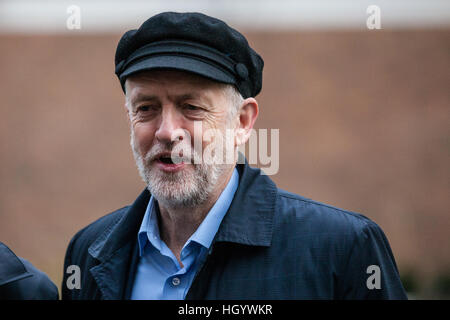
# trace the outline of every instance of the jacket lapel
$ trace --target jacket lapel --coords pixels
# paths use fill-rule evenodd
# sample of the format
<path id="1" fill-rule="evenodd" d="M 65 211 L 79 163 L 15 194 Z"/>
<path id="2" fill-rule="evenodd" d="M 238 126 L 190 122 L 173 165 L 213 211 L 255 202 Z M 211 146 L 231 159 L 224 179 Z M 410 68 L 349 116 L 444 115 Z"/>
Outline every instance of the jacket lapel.
<path id="1" fill-rule="evenodd" d="M 222 222 L 215 239 L 216 242 L 233 242 L 246 245 L 263 246 L 270 246 L 272 238 L 273 224 L 277 191 L 276 185 L 267 175 L 263 175 L 260 169 L 250 167 L 245 159 L 245 164 L 238 164 L 237 167 L 240 175 L 240 179 L 238 188 L 229 209 Z"/>
<path id="2" fill-rule="evenodd" d="M 102 295 L 102 299 L 114 300 L 119 299 L 124 299 L 128 287 L 133 280 L 130 275 L 134 274 L 133 266 L 135 266 L 137 257 L 135 254 L 137 242 L 137 234 L 150 198 L 150 193 L 145 189 L 129 208 L 125 208 L 125 213 L 92 244 L 88 250 L 89 254 L 101 263 L 91 268 L 90 271 Z"/>
<path id="3" fill-rule="evenodd" d="M 193 300 L 204 299 L 208 294 L 212 278 L 216 270 L 214 266 L 214 262 L 217 258 L 212 257 L 218 247 L 233 249 L 229 244 L 234 243 L 250 246 L 270 247 L 272 241 L 273 225 L 275 210 L 277 192 L 277 188 L 275 184 L 267 175 L 263 175 L 260 169 L 250 167 L 245 159 L 245 164 L 237 164 L 240 178 L 239 185 L 229 209 L 224 218 L 220 226 L 212 245 L 208 256 L 202 261 L 192 284 L 186 296 L 186 300 Z M 216 288 L 211 290 L 216 292 Z M 221 246 L 217 246 L 220 242 Z M 219 255 L 223 253 L 219 251 Z"/>

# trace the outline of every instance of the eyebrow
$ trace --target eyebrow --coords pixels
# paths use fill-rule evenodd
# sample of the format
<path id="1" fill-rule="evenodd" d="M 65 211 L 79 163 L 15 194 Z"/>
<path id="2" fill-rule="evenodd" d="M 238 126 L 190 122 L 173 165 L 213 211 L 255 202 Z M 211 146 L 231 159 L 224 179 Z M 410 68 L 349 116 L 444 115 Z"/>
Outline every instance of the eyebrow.
<path id="1" fill-rule="evenodd" d="M 144 101 L 159 101 L 159 98 L 155 95 L 151 95 L 140 93 L 138 93 L 136 97 L 131 99 L 131 104 L 134 105 L 137 103 Z M 188 93 L 177 96 L 169 96 L 170 100 L 178 102 L 181 101 L 191 99 L 198 99 L 202 100 L 199 94 L 195 93 Z"/>
<path id="2" fill-rule="evenodd" d="M 144 101 L 153 101 L 158 100 L 157 96 L 154 95 L 138 94 L 136 97 L 131 99 L 131 104 L 133 105 L 139 102 Z"/>

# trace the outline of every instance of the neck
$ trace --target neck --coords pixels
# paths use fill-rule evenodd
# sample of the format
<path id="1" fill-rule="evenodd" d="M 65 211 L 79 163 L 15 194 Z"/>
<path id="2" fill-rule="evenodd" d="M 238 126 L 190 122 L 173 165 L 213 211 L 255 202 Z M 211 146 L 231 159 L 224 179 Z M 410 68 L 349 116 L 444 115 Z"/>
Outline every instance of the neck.
<path id="1" fill-rule="evenodd" d="M 225 188 L 231 177 L 234 169 L 234 165 L 231 170 L 227 171 L 219 181 L 206 201 L 195 207 L 172 207 L 158 201 L 161 216 L 160 216 L 159 226 L 161 239 L 165 242 L 168 247 L 172 251 L 179 262 L 181 264 L 180 256 L 182 248 L 189 238 L 198 228 Z"/>

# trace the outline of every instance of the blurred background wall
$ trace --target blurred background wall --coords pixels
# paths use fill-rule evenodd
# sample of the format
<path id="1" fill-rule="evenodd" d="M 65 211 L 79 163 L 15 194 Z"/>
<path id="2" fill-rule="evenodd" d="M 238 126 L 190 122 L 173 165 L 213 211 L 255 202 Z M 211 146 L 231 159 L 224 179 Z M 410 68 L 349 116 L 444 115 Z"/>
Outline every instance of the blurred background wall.
<path id="1" fill-rule="evenodd" d="M 123 105 L 124 97 L 114 73 L 114 55 L 117 42 L 126 30 L 137 27 L 148 17 L 162 11 L 198 11 L 221 18 L 241 31 L 265 61 L 262 93 L 258 97 L 261 112 L 256 127 L 280 129 L 280 169 L 273 178 L 279 187 L 322 202 L 364 214 L 382 227 L 388 237 L 404 282 L 412 298 L 450 297 L 449 202 L 450 110 L 450 7 L 447 1 L 196 1 L 189 2 L 138 1 L 0 1 L 0 239 L 14 251 L 48 274 L 57 285 L 61 285 L 65 250 L 70 239 L 78 230 L 103 215 L 132 202 L 144 187 L 137 173 L 129 146 L 129 129 Z M 367 29 L 370 14 L 366 10 L 371 3 L 380 7 L 381 29 Z M 80 29 L 69 29 L 66 24 L 73 12 L 66 9 L 75 4 L 80 10 Z"/>

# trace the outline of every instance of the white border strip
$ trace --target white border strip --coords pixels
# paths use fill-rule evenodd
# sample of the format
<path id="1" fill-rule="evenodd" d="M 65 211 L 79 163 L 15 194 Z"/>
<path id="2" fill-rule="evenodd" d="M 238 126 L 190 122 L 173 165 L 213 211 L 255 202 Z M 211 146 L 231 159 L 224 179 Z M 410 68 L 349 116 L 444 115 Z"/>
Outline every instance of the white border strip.
<path id="1" fill-rule="evenodd" d="M 70 0 L 2 0 L 0 4 L 0 33 L 27 33 L 31 34 L 50 33 L 72 33 L 76 32 L 99 33 L 120 33 L 132 28 L 136 28 L 150 16 L 165 11 L 175 11 L 179 12 L 194 11 L 201 12 L 218 18 L 237 28 L 249 30 L 298 30 L 309 29 L 313 30 L 366 29 L 366 22 L 369 15 L 366 11 L 371 4 L 380 7 L 381 29 L 418 28 L 450 28 L 450 0 L 307 0 L 154 0 L 148 1 L 132 0 L 128 1 L 122 0 Z M 67 21 L 70 15 L 66 10 L 72 5 L 78 6 L 80 10 L 80 29 L 67 29 Z"/>

